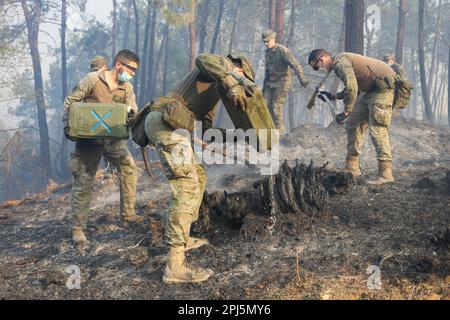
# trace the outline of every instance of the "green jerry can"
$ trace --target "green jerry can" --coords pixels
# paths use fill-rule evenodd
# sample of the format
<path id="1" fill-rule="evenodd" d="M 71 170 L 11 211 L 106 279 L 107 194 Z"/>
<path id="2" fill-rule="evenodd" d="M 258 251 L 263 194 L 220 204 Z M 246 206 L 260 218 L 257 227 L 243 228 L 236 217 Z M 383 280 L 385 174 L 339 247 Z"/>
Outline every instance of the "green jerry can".
<path id="1" fill-rule="evenodd" d="M 258 145 L 253 147 L 260 152 L 265 152 L 271 149 L 279 140 L 279 133 L 275 126 L 273 120 L 262 93 L 259 89 L 255 88 L 252 97 L 247 97 L 247 109 L 244 111 L 231 106 L 227 103 L 224 104 L 229 115 L 236 129 L 242 129 L 245 131 L 249 129 L 255 129 L 257 134 L 258 141 Z M 222 99 L 226 98 L 221 94 Z"/>
<path id="2" fill-rule="evenodd" d="M 72 103 L 69 112 L 69 125 L 67 135 L 75 140 L 82 139 L 106 138 L 113 139 L 129 139 L 129 129 L 127 125 L 127 105 L 119 103 L 80 103 Z"/>

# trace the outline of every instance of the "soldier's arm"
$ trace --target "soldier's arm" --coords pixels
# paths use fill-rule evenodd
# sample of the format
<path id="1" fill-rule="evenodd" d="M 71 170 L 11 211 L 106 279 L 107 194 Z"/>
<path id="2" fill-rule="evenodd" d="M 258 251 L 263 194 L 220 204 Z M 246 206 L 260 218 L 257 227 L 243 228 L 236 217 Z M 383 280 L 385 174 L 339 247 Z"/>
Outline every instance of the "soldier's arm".
<path id="1" fill-rule="evenodd" d="M 228 92 L 232 88 L 236 87 L 240 83 L 231 75 L 234 69 L 234 65 L 230 60 L 218 55 L 210 54 L 200 54 L 196 59 L 196 65 L 199 70 L 204 78 L 209 81 L 217 83 L 224 89 Z"/>
<path id="2" fill-rule="evenodd" d="M 227 59 L 221 56 L 216 55 L 212 54 L 200 54 L 196 59 L 196 65 L 200 71 L 203 76 L 208 80 L 212 82 L 221 82 L 222 80 L 230 75 L 234 68 L 233 64 Z"/>
<path id="3" fill-rule="evenodd" d="M 299 63 L 290 50 L 286 48 L 282 50 L 284 59 L 287 64 L 292 68 L 298 77 L 300 82 L 303 84 L 303 83 L 307 82 L 306 78 L 305 78 L 303 69 Z"/>
<path id="4" fill-rule="evenodd" d="M 80 102 L 84 100 L 89 94 L 95 84 L 96 79 L 92 75 L 88 75 L 82 79 L 69 95 L 65 98 L 64 102 L 63 123 L 67 126 L 68 117 L 69 113 L 69 108 L 73 102 Z"/>
<path id="5" fill-rule="evenodd" d="M 138 112 L 138 107 L 136 101 L 136 97 L 134 92 L 133 87 L 130 83 L 126 91 L 126 101 L 125 103 L 130 106 L 132 110 L 136 113 Z"/>
<path id="6" fill-rule="evenodd" d="M 268 81 L 269 81 L 269 70 L 266 65 L 265 71 L 265 75 L 263 85 L 263 93 L 266 90 Z"/>
<path id="7" fill-rule="evenodd" d="M 352 112 L 354 105 L 355 105 L 358 93 L 358 86 L 355 74 L 352 66 L 349 60 L 345 57 L 341 57 L 335 62 L 334 69 L 335 73 L 338 77 L 344 84 L 344 89 L 336 94 L 336 98 L 344 101 L 345 107 L 344 112 Z"/>
<path id="8" fill-rule="evenodd" d="M 216 104 L 213 109 L 212 109 L 203 117 L 202 121 L 203 133 L 207 130 L 213 128 L 213 125 L 214 119 L 216 115 L 218 107 L 219 104 Z"/>

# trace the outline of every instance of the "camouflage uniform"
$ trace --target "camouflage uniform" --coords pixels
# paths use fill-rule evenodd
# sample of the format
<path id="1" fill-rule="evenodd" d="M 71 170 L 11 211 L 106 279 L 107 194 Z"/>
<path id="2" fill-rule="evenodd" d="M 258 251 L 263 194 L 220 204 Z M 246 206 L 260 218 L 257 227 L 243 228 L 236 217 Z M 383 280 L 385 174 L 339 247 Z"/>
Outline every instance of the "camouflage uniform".
<path id="1" fill-rule="evenodd" d="M 166 224 L 166 241 L 170 247 L 185 247 L 188 240 L 190 227 L 198 218 L 198 212 L 204 193 L 207 175 L 203 166 L 196 162 L 192 148 L 190 138 L 174 133 L 174 128 L 169 127 L 163 120 L 163 112 L 166 105 L 175 100 L 184 104 L 194 113 L 197 120 L 202 121 L 204 130 L 211 128 L 217 109 L 218 103 L 221 98 L 224 103 L 229 103 L 222 83 L 226 79 L 230 80 L 230 74 L 233 70 L 234 66 L 230 59 L 216 55 L 202 54 L 196 60 L 197 67 L 184 78 L 170 94 L 157 100 L 152 107 L 152 112 L 146 117 L 145 130 L 150 142 L 156 149 L 161 159 L 172 190 L 172 198 Z M 179 151 L 180 146 L 184 146 Z M 173 155 L 177 155 L 176 160 Z"/>
<path id="2" fill-rule="evenodd" d="M 107 67 L 107 60 L 103 56 L 97 55 L 90 61 L 90 71 L 93 72 L 99 71 L 101 68 L 106 67 Z"/>
<path id="3" fill-rule="evenodd" d="M 392 83 L 396 76 L 394 71 L 386 64 L 379 60 L 351 53 L 342 53 L 333 58 L 334 64 L 334 70 L 336 74 L 342 81 L 345 87 L 342 91 L 336 94 L 337 98 L 344 100 L 345 107 L 345 111 L 351 114 L 345 123 L 348 141 L 347 146 L 347 156 L 354 157 L 358 157 L 361 153 L 361 149 L 365 132 L 369 129 L 370 135 L 373 143 L 376 149 L 378 161 L 392 162 L 392 158 L 391 149 L 388 132 L 392 117 L 392 107 L 394 96 L 394 86 L 382 90 L 378 90 L 373 87 L 373 79 L 376 77 L 387 77 L 391 79 Z M 358 92 L 362 92 L 359 97 Z"/>
<path id="4" fill-rule="evenodd" d="M 303 70 L 289 49 L 277 43 L 273 49 L 267 49 L 265 55 L 266 67 L 263 90 L 266 101 L 275 123 L 276 127 L 280 129 L 280 134 L 284 134 L 284 123 L 283 110 L 288 93 L 291 87 L 291 72 L 290 68 L 292 68 L 298 77 L 301 84 L 305 86 L 307 85 L 307 81 L 304 76 Z"/>
<path id="5" fill-rule="evenodd" d="M 87 225 L 89 207 L 98 164 L 102 156 L 113 163 L 117 167 L 120 184 L 120 207 L 121 215 L 124 220 L 135 215 L 135 198 L 137 179 L 137 169 L 134 160 L 127 147 L 125 140 L 101 139 L 84 139 L 76 142 L 75 151 L 71 156 L 70 166 L 74 177 L 71 200 L 74 223 L 73 229 L 86 229 Z M 68 111 L 72 102 L 109 103 L 117 102 L 128 104 L 136 112 L 137 107 L 132 85 L 128 83 L 120 83 L 116 89 L 111 91 L 106 81 L 104 71 L 89 73 L 78 85 L 70 95 L 66 97 L 64 104 L 65 109 L 63 119 L 65 125 L 67 127 Z"/>

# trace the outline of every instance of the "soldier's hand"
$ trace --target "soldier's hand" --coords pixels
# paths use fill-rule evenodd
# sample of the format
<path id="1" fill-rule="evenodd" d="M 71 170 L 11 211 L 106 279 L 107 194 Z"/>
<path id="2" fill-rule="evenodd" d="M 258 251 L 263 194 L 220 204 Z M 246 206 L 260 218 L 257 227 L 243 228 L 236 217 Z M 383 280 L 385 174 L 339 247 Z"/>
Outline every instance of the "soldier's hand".
<path id="1" fill-rule="evenodd" d="M 335 95 L 332 94 L 326 91 L 320 91 L 318 97 L 320 99 L 325 102 L 327 102 L 326 99 L 327 98 L 331 101 L 335 101 L 336 99 Z"/>
<path id="2" fill-rule="evenodd" d="M 308 87 L 309 83 L 309 81 L 305 79 L 300 79 L 300 84 L 304 87 Z"/>
<path id="3" fill-rule="evenodd" d="M 252 97 L 254 93 L 256 86 L 257 85 L 252 85 L 250 86 L 245 86 L 244 89 L 245 93 L 247 97 Z"/>
<path id="4" fill-rule="evenodd" d="M 335 118 L 336 122 L 340 125 L 342 125 L 346 119 L 347 119 L 350 114 L 349 112 L 345 112 L 344 110 L 344 112 L 337 114 Z"/>
<path id="5" fill-rule="evenodd" d="M 246 110 L 247 104 L 245 91 L 239 86 L 234 86 L 228 91 L 227 96 L 230 100 L 232 105 L 237 108 L 244 111 Z"/>
<path id="6" fill-rule="evenodd" d="M 130 108 L 126 110 L 128 110 L 127 116 L 129 120 L 133 118 L 134 118 L 134 117 L 136 114 L 135 110 L 133 109 L 129 106 L 127 107 Z"/>

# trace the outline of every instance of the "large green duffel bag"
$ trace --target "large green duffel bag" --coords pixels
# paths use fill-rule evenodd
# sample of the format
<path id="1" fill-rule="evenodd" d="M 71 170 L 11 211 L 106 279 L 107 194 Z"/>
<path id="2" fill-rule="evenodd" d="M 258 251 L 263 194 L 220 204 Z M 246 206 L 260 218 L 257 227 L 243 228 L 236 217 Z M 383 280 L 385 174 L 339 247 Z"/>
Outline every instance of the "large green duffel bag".
<path id="1" fill-rule="evenodd" d="M 252 97 L 247 97 L 247 110 L 244 111 L 225 103 L 224 104 L 229 115 L 235 127 L 243 130 L 254 129 L 256 130 L 258 142 L 258 146 L 253 146 L 260 152 L 264 152 L 271 149 L 279 140 L 279 135 L 271 132 L 277 130 L 273 121 L 273 120 L 262 93 L 259 89 L 255 88 Z M 226 98 L 221 93 L 222 99 Z"/>
<path id="2" fill-rule="evenodd" d="M 66 128 L 66 134 L 68 138 L 73 140 L 98 138 L 121 139 L 129 139 L 129 130 L 127 124 L 128 105 L 118 103 L 74 103 L 70 106 L 68 124 L 68 128 Z"/>

